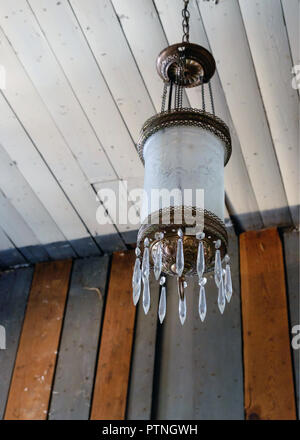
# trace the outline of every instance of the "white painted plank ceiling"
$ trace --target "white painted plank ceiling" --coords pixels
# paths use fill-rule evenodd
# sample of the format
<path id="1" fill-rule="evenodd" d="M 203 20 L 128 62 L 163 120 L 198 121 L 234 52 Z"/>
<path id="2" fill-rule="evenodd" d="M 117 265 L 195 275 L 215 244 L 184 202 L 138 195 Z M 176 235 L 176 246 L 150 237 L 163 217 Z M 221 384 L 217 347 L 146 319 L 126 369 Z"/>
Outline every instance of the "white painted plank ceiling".
<path id="1" fill-rule="evenodd" d="M 182 37 L 181 18 L 182 0 L 0 0 L 0 67 L 6 72 L 6 85 L 0 92 L 0 265 L 5 255 L 11 265 L 51 258 L 92 255 L 123 248 L 134 241 L 136 225 L 121 224 L 118 220 L 99 225 L 95 213 L 114 219 L 115 213 L 102 192 L 99 201 L 96 192 L 104 188 L 123 188 L 122 198 L 126 198 L 126 192 L 143 184 L 143 167 L 135 147 L 142 123 L 161 108 L 162 83 L 156 72 L 155 63 L 157 54 L 169 44 L 180 42 Z M 212 81 L 216 112 L 230 127 L 233 146 L 232 157 L 225 170 L 226 211 L 241 231 L 277 225 L 298 226 L 299 187 L 299 93 L 292 86 L 292 67 L 299 62 L 299 0 L 219 0 L 218 5 L 212 1 L 190 0 L 190 41 L 200 44 L 212 51 L 217 63 L 217 73 Z M 190 88 L 184 96 L 184 104 L 201 108 L 201 90 Z M 140 201 L 131 199 L 127 207 L 135 216 L 139 209 Z"/>

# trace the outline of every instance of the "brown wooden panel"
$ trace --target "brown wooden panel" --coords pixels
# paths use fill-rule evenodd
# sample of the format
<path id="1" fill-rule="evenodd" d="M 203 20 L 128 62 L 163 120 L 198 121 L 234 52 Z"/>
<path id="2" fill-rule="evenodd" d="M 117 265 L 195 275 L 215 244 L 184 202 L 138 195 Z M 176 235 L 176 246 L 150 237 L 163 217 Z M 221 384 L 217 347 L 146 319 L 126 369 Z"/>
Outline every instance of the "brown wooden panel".
<path id="1" fill-rule="evenodd" d="M 118 252 L 113 255 L 109 286 L 104 318 L 98 363 L 94 391 L 91 414 L 91 419 L 98 420 L 123 420 L 125 416 L 126 404 L 131 357 L 134 327 L 136 310 L 132 301 L 132 291 L 131 282 L 133 267 L 135 256 L 133 251 L 128 252 Z"/>
<path id="2" fill-rule="evenodd" d="M 11 420 L 33 420 L 46 419 L 47 415 L 52 382 L 58 347 L 71 268 L 72 264 L 71 260 L 42 263 L 36 265 L 18 350 L 4 419 Z"/>
<path id="3" fill-rule="evenodd" d="M 260 231 L 249 231 L 240 235 L 240 259 L 243 329 L 244 345 L 244 366 L 245 410 L 247 419 L 262 419 L 283 420 L 296 418 L 294 387 L 292 369 L 285 284 L 282 245 L 276 228 Z"/>

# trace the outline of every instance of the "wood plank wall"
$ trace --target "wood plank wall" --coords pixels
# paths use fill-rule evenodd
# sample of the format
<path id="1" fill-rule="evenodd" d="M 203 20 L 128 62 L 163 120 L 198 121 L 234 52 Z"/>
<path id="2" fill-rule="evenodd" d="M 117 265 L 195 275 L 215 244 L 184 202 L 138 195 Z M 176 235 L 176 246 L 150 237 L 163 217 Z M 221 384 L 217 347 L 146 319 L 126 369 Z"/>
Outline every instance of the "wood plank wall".
<path id="1" fill-rule="evenodd" d="M 234 292 L 232 300 L 221 317 L 218 312 L 214 285 L 209 281 L 207 286 L 208 312 L 205 323 L 201 323 L 197 315 L 198 285 L 190 283 L 188 289 L 188 317 L 183 329 L 178 321 L 178 304 L 174 280 L 168 280 L 167 315 L 163 326 L 156 320 L 160 286 L 151 279 L 152 306 L 146 317 L 140 305 L 136 311 L 131 302 L 131 278 L 134 255 L 132 251 L 115 253 L 112 257 L 106 256 L 41 263 L 32 268 L 21 268 L 4 272 L 0 275 L 0 324 L 6 328 L 6 350 L 0 350 L 0 418 L 11 419 L 147 419 L 192 419 L 196 420 L 217 419 L 295 419 L 299 398 L 295 384 L 299 382 L 299 350 L 291 350 L 292 329 L 299 323 L 299 233 L 286 231 L 283 235 L 284 255 L 280 236 L 276 229 L 243 233 L 239 239 L 230 231 L 230 247 Z"/>
<path id="2" fill-rule="evenodd" d="M 207 308 L 207 315 L 204 322 L 200 321 L 198 310 L 199 286 L 197 280 L 192 283 L 188 283 L 187 291 L 187 320 L 182 328 L 178 318 L 178 295 L 168 295 L 167 315 L 162 330 L 160 356 L 160 370 L 155 409 L 155 417 L 161 420 L 168 419 L 217 419 L 243 419 L 243 380 L 239 275 L 238 245 L 237 238 L 230 232 L 230 247 L 229 251 L 232 256 L 232 269 L 234 293 L 231 302 L 226 308 L 223 317 L 219 312 L 217 304 L 217 289 L 212 276 L 209 276 L 206 286 Z M 176 279 L 169 280 L 168 289 L 171 285 L 172 293 L 176 293 Z"/>
<path id="3" fill-rule="evenodd" d="M 295 419 L 296 415 L 293 375 L 288 320 L 288 314 L 282 246 L 277 229 L 269 229 L 261 231 L 252 231 L 241 234 L 240 239 L 241 281 L 244 349 L 244 369 L 245 411 L 247 419 Z"/>

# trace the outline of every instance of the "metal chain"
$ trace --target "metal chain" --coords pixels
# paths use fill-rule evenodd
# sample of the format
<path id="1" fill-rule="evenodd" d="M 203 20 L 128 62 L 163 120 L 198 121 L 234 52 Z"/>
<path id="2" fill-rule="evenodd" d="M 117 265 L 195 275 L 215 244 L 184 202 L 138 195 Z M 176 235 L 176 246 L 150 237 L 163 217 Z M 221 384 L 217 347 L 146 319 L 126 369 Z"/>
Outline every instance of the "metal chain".
<path id="1" fill-rule="evenodd" d="M 180 108 L 182 108 L 183 98 L 183 88 L 180 84 L 179 88 L 178 103 L 178 108 L 182 109 Z"/>
<path id="2" fill-rule="evenodd" d="M 178 94 L 179 86 L 176 82 L 175 84 L 174 100 L 174 108 L 177 109 L 178 109 Z"/>
<path id="3" fill-rule="evenodd" d="M 177 73 L 176 71 L 177 77 L 178 86 L 177 93 L 177 108 L 182 108 L 183 94 L 183 87 L 184 77 L 183 79 L 185 69 L 186 61 L 185 53 L 185 49 L 179 52 L 179 60 L 177 68 Z"/>
<path id="4" fill-rule="evenodd" d="M 162 101 L 161 112 L 165 111 L 166 100 L 167 94 L 168 83 L 166 82 L 164 82 L 162 98 Z"/>
<path id="5" fill-rule="evenodd" d="M 215 115 L 214 101 L 213 98 L 212 87 L 211 82 L 208 83 L 209 89 L 210 98 L 211 106 L 212 114 Z"/>
<path id="6" fill-rule="evenodd" d="M 204 111 L 206 110 L 205 99 L 205 95 L 204 84 L 203 82 L 201 86 L 202 98 L 202 110 Z"/>
<path id="7" fill-rule="evenodd" d="M 182 62 L 180 62 L 177 68 L 176 77 L 177 75 L 177 80 L 175 90 L 175 109 L 177 109 L 181 108 L 182 104 L 182 84 L 181 86 L 182 79 L 182 75 L 183 69 Z"/>
<path id="8" fill-rule="evenodd" d="M 182 99 L 183 89 L 182 85 L 184 66 L 184 60 L 182 59 L 178 67 L 178 84 L 179 82 L 177 93 L 177 108 L 182 108 Z"/>
<path id="9" fill-rule="evenodd" d="M 172 95 L 173 87 L 173 83 L 171 80 L 169 90 L 168 106 L 168 111 L 171 111 L 172 109 Z"/>
<path id="10" fill-rule="evenodd" d="M 189 0 L 183 0 L 184 2 L 184 7 L 182 10 L 182 15 L 183 19 L 182 23 L 183 33 L 182 42 L 189 42 L 189 25 L 190 13 L 188 9 Z"/>

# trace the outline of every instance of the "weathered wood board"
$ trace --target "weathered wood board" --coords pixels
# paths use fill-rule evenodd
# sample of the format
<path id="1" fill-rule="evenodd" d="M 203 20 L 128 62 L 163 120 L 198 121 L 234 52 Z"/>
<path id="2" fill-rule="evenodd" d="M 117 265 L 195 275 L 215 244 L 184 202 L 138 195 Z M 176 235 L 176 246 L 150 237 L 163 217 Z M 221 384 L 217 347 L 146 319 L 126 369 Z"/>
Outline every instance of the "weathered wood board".
<path id="1" fill-rule="evenodd" d="M 157 330 L 158 318 L 159 289 L 159 284 L 152 273 L 150 282 L 151 302 L 151 308 L 146 316 L 144 312 L 141 299 L 138 306 L 132 358 L 131 370 L 128 394 L 128 401 L 126 415 L 126 419 L 131 420 L 150 420 L 151 416 L 153 392 L 154 368 Z"/>
<path id="2" fill-rule="evenodd" d="M 132 345 L 135 320 L 135 308 L 132 302 L 132 289 L 131 284 L 132 272 L 135 256 L 134 251 L 128 252 L 118 252 L 113 255 L 109 285 L 106 303 L 99 356 L 96 376 L 94 390 L 91 414 L 91 419 L 98 420 L 117 420 L 125 418 L 126 403 L 131 360 Z"/>
<path id="3" fill-rule="evenodd" d="M 273 228 L 261 231 L 249 231 L 240 235 L 240 262 L 243 330 L 245 409 L 247 419 L 270 419 L 274 420 L 283 419 L 295 419 L 296 415 L 293 377 L 289 333 L 287 304 L 282 247 L 277 230 Z"/>
<path id="4" fill-rule="evenodd" d="M 187 300 L 187 316 L 186 321 L 182 327 L 178 315 L 178 298 L 175 278 L 168 278 L 167 309 L 166 320 L 161 331 L 160 352 L 159 379 L 156 392 L 154 418 L 161 420 L 169 419 L 173 420 L 244 419 L 243 402 L 243 378 L 242 355 L 240 303 L 238 248 L 236 236 L 230 233 L 229 240 L 229 253 L 232 258 L 231 264 L 233 285 L 233 294 L 230 304 L 227 304 L 222 317 L 217 306 L 217 288 L 210 274 L 206 285 L 207 313 L 204 323 L 201 322 L 198 312 L 199 288 L 197 278 L 188 280 L 188 286 L 186 290 Z"/>
<path id="5" fill-rule="evenodd" d="M 25 264 L 27 262 L 26 261 L 23 255 L 16 249 L 14 245 L 9 239 L 0 226 L 0 267 L 6 268 L 13 265 L 21 264 Z"/>
<path id="6" fill-rule="evenodd" d="M 70 260 L 47 263 L 40 263 L 36 265 L 32 283 L 25 317 L 9 393 L 5 414 L 5 420 L 30 420 L 47 419 L 47 414 L 55 365 L 67 292 L 68 288 L 70 272 L 72 264 Z"/>
<path id="7" fill-rule="evenodd" d="M 4 327 L 6 339 L 5 344 L 5 350 L 0 350 L 0 373 L 1 377 L 0 384 L 0 419 L 2 419 L 4 412 L 10 384 L 12 374 L 22 326 L 27 300 L 32 278 L 33 268 L 20 268 L 20 269 L 4 272 L 0 274 L 0 325 Z"/>
<path id="8" fill-rule="evenodd" d="M 109 264 L 109 256 L 81 259 L 74 262 L 61 340 L 52 394 L 50 409 L 48 418 L 52 420 L 87 420 L 89 416 L 95 369 L 104 301 L 105 301 L 106 287 Z"/>
<path id="9" fill-rule="evenodd" d="M 300 272 L 299 268 L 300 264 L 299 256 L 300 244 L 300 238 L 299 231 L 293 230 L 295 231 L 290 231 L 284 232 L 283 237 L 285 262 L 286 278 L 288 300 L 290 324 L 290 335 L 291 339 L 295 336 L 299 335 L 299 329 L 296 333 L 292 333 L 293 327 L 296 332 L 295 326 L 300 325 L 299 312 L 299 284 Z M 298 407 L 298 418 L 300 418 L 300 396 L 299 398 L 300 390 L 299 374 L 300 366 L 300 350 L 294 348 L 292 343 L 292 354 L 294 367 L 295 385 Z"/>

